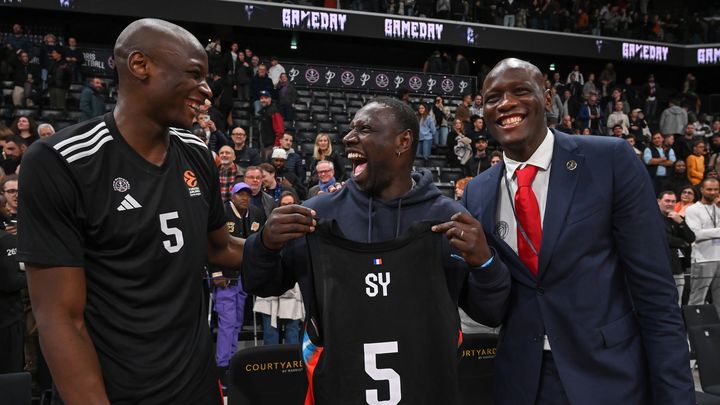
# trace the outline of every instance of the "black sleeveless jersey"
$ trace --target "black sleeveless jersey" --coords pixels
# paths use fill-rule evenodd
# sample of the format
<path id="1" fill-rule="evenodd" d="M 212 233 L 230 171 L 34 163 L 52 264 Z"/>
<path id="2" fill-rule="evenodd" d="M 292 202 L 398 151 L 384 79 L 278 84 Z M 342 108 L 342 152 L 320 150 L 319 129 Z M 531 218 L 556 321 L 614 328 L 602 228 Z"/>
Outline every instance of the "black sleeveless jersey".
<path id="1" fill-rule="evenodd" d="M 208 233 L 225 225 L 224 211 L 220 197 L 217 169 L 205 144 L 188 131 L 170 128 L 166 159 L 161 166 L 152 165 L 133 150 L 118 131 L 111 113 L 68 128 L 32 145 L 24 157 L 21 177 L 18 260 L 38 265 L 84 267 L 87 286 L 85 321 L 97 353 L 109 399 L 114 404 L 218 403 L 211 337 L 207 321 L 202 290 Z"/>
<path id="2" fill-rule="evenodd" d="M 448 291 L 441 259 L 441 235 L 430 232 L 431 222 L 414 223 L 407 232 L 395 240 L 367 244 L 344 239 L 335 222 L 320 221 L 314 233 L 306 236 L 315 289 L 316 318 L 309 318 L 302 350 L 310 383 L 306 404 L 391 405 L 456 404 L 458 400 L 457 381 L 458 349 L 461 340 L 458 311 Z"/>

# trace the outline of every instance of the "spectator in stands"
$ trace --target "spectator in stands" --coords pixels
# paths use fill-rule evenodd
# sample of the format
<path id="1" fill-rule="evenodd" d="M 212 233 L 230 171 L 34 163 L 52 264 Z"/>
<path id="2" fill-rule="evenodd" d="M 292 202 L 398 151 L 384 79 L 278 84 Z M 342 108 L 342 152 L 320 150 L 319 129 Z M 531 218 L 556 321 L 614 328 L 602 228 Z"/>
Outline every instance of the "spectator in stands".
<path id="1" fill-rule="evenodd" d="M 635 87 L 632 83 L 632 78 L 628 76 L 625 78 L 624 83 L 619 86 L 623 95 L 622 97 L 626 100 L 632 110 L 633 109 L 637 108 L 641 105 L 638 99 L 638 93 Z"/>
<path id="2" fill-rule="evenodd" d="M 229 73 L 234 80 L 237 97 L 242 100 L 250 100 L 250 83 L 253 76 L 252 69 L 247 58 L 246 57 L 244 52 L 237 52 L 237 60 L 232 60 L 226 67 Z"/>
<path id="3" fill-rule="evenodd" d="M 711 154 L 708 162 L 707 168 L 717 170 L 720 165 L 720 132 L 716 133 L 712 133 L 711 140 L 709 147 L 711 149 L 707 152 Z"/>
<path id="4" fill-rule="evenodd" d="M 436 96 L 433 108 L 433 112 L 437 129 L 437 138 L 433 140 L 435 145 L 446 145 L 449 129 L 449 122 L 451 122 L 452 118 L 449 107 L 445 106 L 443 98 L 440 96 Z"/>
<path id="5" fill-rule="evenodd" d="M 695 240 L 695 235 L 686 223 L 683 217 L 674 210 L 677 198 L 674 192 L 670 190 L 666 190 L 661 193 L 658 198 L 658 203 L 665 227 L 668 243 L 668 250 L 671 268 L 678 292 L 678 305 L 681 306 L 684 286 L 685 285 L 684 270 L 682 259 L 690 254 L 691 245 Z"/>
<path id="6" fill-rule="evenodd" d="M 50 55 L 51 61 L 48 67 L 48 77 L 47 84 L 49 91 L 50 103 L 50 107 L 58 109 L 65 110 L 67 93 L 72 80 L 72 75 L 68 63 L 63 58 L 63 50 L 58 47 L 51 49 Z"/>
<path id="7" fill-rule="evenodd" d="M 211 72 L 211 81 L 208 83 L 213 95 L 212 98 L 212 106 L 218 111 L 221 118 L 216 122 L 224 124 L 220 130 L 224 132 L 227 127 L 226 123 L 232 123 L 231 114 L 233 106 L 233 84 L 232 79 L 221 72 Z"/>
<path id="8" fill-rule="evenodd" d="M 319 160 L 314 169 L 319 179 L 318 184 L 310 188 L 308 195 L 311 198 L 321 193 L 326 193 L 330 192 L 330 188 L 335 186 L 337 181 L 334 175 L 335 173 L 334 166 L 332 162 L 325 160 Z"/>
<path id="9" fill-rule="evenodd" d="M 692 154 L 695 141 L 699 139 L 695 133 L 695 128 L 693 124 L 687 124 L 683 129 L 683 137 L 675 136 L 673 137 L 676 138 L 674 149 L 676 151 L 676 155 L 678 159 L 685 160 Z"/>
<path id="10" fill-rule="evenodd" d="M 573 118 L 577 116 L 580 109 L 580 104 L 577 98 L 573 96 L 572 91 L 566 88 L 563 93 L 563 103 L 561 113 L 564 116 L 569 116 Z"/>
<path id="11" fill-rule="evenodd" d="M 682 160 L 678 159 L 674 163 L 672 167 L 671 173 L 668 177 L 665 189 L 671 190 L 677 194 L 675 195 L 681 196 L 681 190 L 687 186 L 692 186 L 688 178 L 687 167 L 686 162 Z"/>
<path id="12" fill-rule="evenodd" d="M 270 61 L 271 65 L 268 71 L 268 77 L 272 80 L 273 86 L 277 86 L 281 73 L 285 73 L 285 69 L 279 62 L 278 57 L 272 56 Z"/>
<path id="13" fill-rule="evenodd" d="M 601 72 L 599 78 L 600 82 L 604 82 L 611 86 L 615 84 L 617 76 L 612 63 L 607 63 L 605 67 Z"/>
<path id="14" fill-rule="evenodd" d="M 5 41 L 12 51 L 16 53 L 21 50 L 27 52 L 28 54 L 33 50 L 32 41 L 24 33 L 23 25 L 15 23 L 12 28 L 12 35 L 8 36 Z"/>
<path id="15" fill-rule="evenodd" d="M 218 168 L 220 187 L 220 192 L 223 202 L 229 201 L 232 196 L 231 192 L 233 185 L 241 180 L 241 171 L 239 167 L 235 162 L 235 155 L 234 150 L 231 146 L 225 145 L 219 149 L 218 156 L 220 160 L 220 164 Z"/>
<path id="16" fill-rule="evenodd" d="M 571 116 L 569 115 L 565 115 L 564 117 L 563 115 L 562 123 L 556 127 L 557 130 L 568 134 L 573 134 L 574 132 L 573 124 L 573 120 Z"/>
<path id="17" fill-rule="evenodd" d="M 284 191 L 291 190 L 288 188 L 283 186 L 278 180 L 278 176 L 282 174 L 277 172 L 276 161 L 280 161 L 284 163 L 285 152 L 281 149 L 277 149 L 273 151 L 273 164 L 266 163 L 262 163 L 258 166 L 262 169 L 263 181 L 262 179 L 263 187 L 263 191 L 268 195 L 272 197 L 275 205 L 279 204 L 280 194 Z M 282 169 L 281 164 L 279 169 Z"/>
<path id="18" fill-rule="evenodd" d="M 447 152 L 447 156 L 448 162 L 452 162 L 454 163 L 457 159 L 454 153 L 453 149 L 456 144 L 458 137 L 465 137 L 465 125 L 461 120 L 457 118 L 453 120 L 453 125 L 448 137 L 446 146 L 450 149 Z"/>
<path id="19" fill-rule="evenodd" d="M 13 121 L 11 125 L 11 129 L 14 135 L 21 138 L 25 143 L 28 146 L 34 142 L 39 139 L 37 132 L 38 127 L 36 121 L 30 116 L 20 115 Z"/>
<path id="20" fill-rule="evenodd" d="M 455 184 L 455 200 L 461 200 L 462 197 L 464 192 L 465 187 L 470 180 L 472 180 L 472 177 L 465 177 L 463 178 L 458 180 Z M 462 324 L 462 320 L 461 318 L 461 322 Z"/>
<path id="21" fill-rule="evenodd" d="M 82 76 L 81 67 L 84 62 L 84 53 L 77 48 L 77 40 L 73 37 L 69 37 L 67 40 L 67 46 L 65 49 L 64 56 L 65 60 L 68 64 L 69 69 L 71 74 L 71 81 L 74 83 L 82 83 L 83 79 Z"/>
<path id="22" fill-rule="evenodd" d="M 283 149 L 286 154 L 286 160 L 284 163 L 284 173 L 293 173 L 301 182 L 305 182 L 306 173 L 305 166 L 301 155 L 295 152 L 293 147 L 294 135 L 289 132 L 284 132 L 280 140 L 280 144 L 278 148 Z"/>
<path id="23" fill-rule="evenodd" d="M 607 103 L 606 108 L 606 115 L 610 116 L 609 115 L 616 111 L 616 103 L 620 102 L 623 104 L 622 113 L 629 114 L 631 110 L 630 105 L 623 97 L 623 93 L 620 88 L 616 87 L 612 91 L 610 99 Z"/>
<path id="24" fill-rule="evenodd" d="M 560 116 L 563 109 L 563 101 L 557 93 L 557 88 L 553 86 L 549 86 L 549 90 L 551 93 L 552 101 L 550 105 L 546 107 L 546 117 L 547 123 L 549 128 L 556 128 L 560 120 Z"/>
<path id="25" fill-rule="evenodd" d="M 417 157 L 420 158 L 426 159 L 430 156 L 432 147 L 433 140 L 436 136 L 436 125 L 433 116 L 425 103 L 420 103 L 417 112 L 417 117 L 420 125 L 419 134 L 419 140 L 418 144 Z"/>
<path id="26" fill-rule="evenodd" d="M 469 165 L 470 160 L 472 159 L 473 153 L 472 140 L 468 137 L 463 135 L 456 137 L 455 141 L 455 145 L 453 147 L 453 151 L 456 159 L 449 164 L 454 167 L 460 167 L 462 170 L 465 176 L 469 176 L 471 172 Z"/>
<path id="27" fill-rule="evenodd" d="M 411 104 L 410 99 L 410 91 L 404 88 L 402 88 L 397 91 L 396 95 L 398 99 L 404 102 L 409 105 Z"/>
<path id="28" fill-rule="evenodd" d="M 499 13 L 503 16 L 503 26 L 512 27 L 516 26 L 516 15 L 519 10 L 519 0 L 501 0 L 500 4 L 498 8 Z"/>
<path id="29" fill-rule="evenodd" d="M 279 180 L 281 185 L 288 190 L 292 191 L 297 197 L 301 201 L 305 201 L 308 197 L 308 190 L 304 183 L 293 173 L 288 171 L 284 171 L 282 176 Z"/>
<path id="30" fill-rule="evenodd" d="M 255 148 L 251 148 L 246 142 L 247 138 L 246 131 L 241 127 L 234 127 L 231 132 L 231 139 L 235 155 L 235 162 L 238 166 L 240 171 L 240 175 L 244 177 L 245 170 L 250 166 L 256 166 L 261 163 L 259 151 Z"/>
<path id="31" fill-rule="evenodd" d="M 695 140 L 693 146 L 693 153 L 686 158 L 687 170 L 687 176 L 690 182 L 694 187 L 701 183 L 705 176 L 705 142 L 701 140 Z"/>
<path id="32" fill-rule="evenodd" d="M 623 138 L 625 134 L 623 132 L 623 126 L 619 124 L 612 126 L 610 135 L 615 137 L 622 138 Z M 634 144 L 634 137 L 633 139 L 633 146 Z"/>
<path id="33" fill-rule="evenodd" d="M 434 50 L 431 54 L 426 61 L 423 67 L 423 73 L 429 73 L 433 74 L 442 73 L 443 70 L 441 54 L 439 50 Z"/>
<path id="34" fill-rule="evenodd" d="M 720 230 L 716 218 L 720 216 L 720 199 L 719 195 L 720 183 L 717 179 L 709 178 L 702 181 L 700 190 L 701 200 L 686 209 L 685 218 L 687 224 L 694 233 L 696 238 L 692 246 L 691 287 L 688 305 L 700 305 L 705 304 L 709 288 L 712 295 L 714 308 L 720 313 L 720 249 L 718 245 L 720 241 Z"/>
<path id="35" fill-rule="evenodd" d="M 344 174 L 345 170 L 345 159 L 338 153 L 336 149 L 333 149 L 330 137 L 324 133 L 320 133 L 316 137 L 314 143 L 313 154 L 310 160 L 311 175 L 309 184 L 314 184 L 318 183 L 320 176 L 316 171 L 317 165 L 320 161 L 328 161 L 332 163 L 334 169 L 333 174 L 338 181 L 342 181 L 346 178 Z"/>
<path id="36" fill-rule="evenodd" d="M 1 216 L 3 229 L 8 233 L 15 235 L 17 234 L 18 189 L 19 190 L 18 176 L 15 174 L 7 174 L 0 184 L 0 189 L 5 200 L 4 209 Z M 26 359 L 27 362 L 30 359 Z"/>
<path id="37" fill-rule="evenodd" d="M 650 74 L 646 83 L 642 86 L 641 91 L 641 98 L 644 102 L 644 106 L 643 110 L 645 113 L 646 118 L 652 121 L 655 119 L 658 104 L 657 99 L 657 92 L 658 86 L 656 82 L 653 74 Z M 662 133 L 662 127 L 661 130 Z"/>
<path id="38" fill-rule="evenodd" d="M 668 154 L 663 148 L 663 136 L 659 133 L 655 133 L 652 138 L 652 145 L 645 148 L 643 155 L 643 160 L 645 163 L 653 183 L 654 188 L 657 194 L 666 188 L 664 184 L 667 177 L 669 168 L 673 165 L 676 160 L 675 154 L 673 150 L 669 149 Z"/>
<path id="39" fill-rule="evenodd" d="M 607 128 L 610 129 L 611 133 L 614 132 L 614 128 L 617 124 L 620 126 L 623 135 L 627 135 L 629 132 L 629 125 L 630 127 L 629 117 L 623 112 L 624 104 L 622 100 L 617 100 L 614 104 L 614 111 L 608 116 L 607 123 Z"/>
<path id="40" fill-rule="evenodd" d="M 688 183 L 686 186 L 682 187 L 680 193 L 680 200 L 676 204 L 674 208 L 675 212 L 684 217 L 687 208 L 692 205 L 696 202 L 696 188 Z"/>
<path id="41" fill-rule="evenodd" d="M 500 163 L 503 159 L 503 155 L 502 152 L 496 151 L 490 155 L 490 165 L 493 166 Z"/>
<path id="42" fill-rule="evenodd" d="M 712 124 L 711 130 L 712 132 L 712 136 L 714 137 L 716 136 L 720 136 L 720 119 L 715 119 Z M 720 140 L 716 146 L 714 142 L 713 144 L 713 151 L 717 153 L 720 148 Z"/>
<path id="43" fill-rule="evenodd" d="M 230 144 L 224 134 L 218 130 L 214 121 L 210 119 L 210 115 L 207 113 L 199 113 L 196 118 L 200 128 L 204 132 L 207 145 L 209 149 L 215 153 L 219 152 L 220 147 Z"/>
<path id="44" fill-rule="evenodd" d="M 0 230 L 0 252 L 2 252 L 2 260 L 0 260 L 0 345 L 3 349 L 0 355 L 0 374 L 7 373 L 18 373 L 24 371 L 24 332 L 25 328 L 24 319 L 24 310 L 21 291 L 26 288 L 26 281 L 25 272 L 21 270 L 15 257 L 17 249 L 17 237 L 5 231 Z"/>
<path id="45" fill-rule="evenodd" d="M 263 106 L 260 99 L 264 96 L 271 97 L 274 89 L 273 81 L 268 77 L 266 65 L 260 64 L 257 70 L 257 74 L 252 77 L 250 84 L 250 98 L 253 103 L 255 116 L 258 117 L 262 114 L 260 112 Z"/>
<path id="46" fill-rule="evenodd" d="M 211 275 L 214 286 L 213 293 L 214 307 L 218 317 L 218 323 L 216 349 L 216 363 L 219 370 L 218 374 L 225 385 L 225 379 L 230 360 L 236 351 L 238 339 L 238 334 L 244 322 L 244 313 L 246 294 L 243 290 L 240 278 L 239 268 L 211 268 Z M 264 214 L 262 209 L 250 204 L 252 189 L 246 184 L 241 182 L 234 185 L 230 191 L 231 199 L 226 202 L 225 209 L 227 221 L 226 225 L 230 234 L 237 237 L 245 239 L 259 230 L 264 224 Z"/>
<path id="47" fill-rule="evenodd" d="M 81 91 L 79 106 L 81 112 L 81 116 L 80 120 L 83 121 L 102 115 L 106 112 L 105 98 L 103 94 L 103 81 L 98 77 L 91 77 Z"/>
<path id="48" fill-rule="evenodd" d="M 489 138 L 489 133 L 486 127 L 484 117 L 474 116 L 472 118 L 472 126 L 471 130 L 467 135 L 473 142 L 480 137 L 483 136 L 487 139 Z"/>
<path id="49" fill-rule="evenodd" d="M 566 82 L 566 84 L 569 84 L 577 82 L 580 86 L 584 85 L 584 77 L 582 73 L 581 74 L 579 65 L 574 65 L 572 70 L 568 75 Z"/>
<path id="50" fill-rule="evenodd" d="M 251 203 L 255 206 L 263 210 L 266 219 L 270 214 L 276 206 L 273 197 L 272 197 L 263 191 L 263 178 L 264 178 L 262 169 L 258 166 L 250 166 L 246 169 L 244 179 L 246 184 L 251 188 L 252 192 Z"/>
<path id="51" fill-rule="evenodd" d="M 643 152 L 639 149 L 636 146 L 636 140 L 634 136 L 632 135 L 622 135 L 621 131 L 621 127 L 618 125 L 616 128 L 617 137 L 621 137 L 627 141 L 633 149 L 637 157 L 641 160 L 642 160 L 643 156 Z"/>
<path id="52" fill-rule="evenodd" d="M 259 71 L 260 71 L 260 66 L 261 64 L 260 59 L 257 55 L 253 55 L 250 59 L 250 64 L 252 72 L 253 77 L 257 76 Z M 267 73 L 267 68 L 266 71 Z"/>
<path id="53" fill-rule="evenodd" d="M 469 108 L 472 102 L 472 95 L 468 93 L 464 95 L 461 103 L 457 107 L 455 113 L 455 120 L 459 119 L 462 123 L 470 123 L 470 113 Z"/>
<path id="54" fill-rule="evenodd" d="M 595 73 L 589 73 L 587 79 L 584 84 L 582 90 L 582 94 L 583 98 L 587 100 L 593 94 L 598 94 L 599 92 L 594 82 L 595 78 Z"/>
<path id="55" fill-rule="evenodd" d="M 483 115 L 483 104 L 482 95 L 478 94 L 474 97 L 472 105 L 469 108 L 469 112 L 471 116 L 477 116 L 482 117 Z"/>
<path id="56" fill-rule="evenodd" d="M 270 91 L 262 90 L 259 94 L 259 98 L 258 102 L 260 107 L 258 124 L 260 137 L 260 146 L 269 153 L 270 148 L 280 145 L 280 140 L 284 132 L 284 121 L 276 106 L 273 102 Z"/>
<path id="57" fill-rule="evenodd" d="M 468 172 L 466 175 L 473 177 L 487 169 L 491 166 L 490 160 L 491 156 L 490 151 L 488 151 L 488 141 L 487 136 L 481 135 L 474 140 L 474 154 L 467 164 Z"/>
<path id="58" fill-rule="evenodd" d="M 238 75 L 244 60 L 244 53 L 239 52 L 239 46 L 237 42 L 232 42 L 228 53 L 224 55 L 223 62 L 225 75 L 229 80 L 233 88 L 233 98 L 239 97 L 238 84 Z M 242 58 L 239 56 L 242 55 Z"/>
<path id="59" fill-rule="evenodd" d="M 29 54 L 25 51 L 18 51 L 17 57 L 11 57 L 10 62 L 10 66 L 12 69 L 13 91 L 12 96 L 13 105 L 16 107 L 33 106 L 34 104 L 33 98 L 41 82 L 39 72 L 34 66 L 29 63 Z"/>
<path id="60" fill-rule="evenodd" d="M 688 116 L 687 111 L 679 106 L 679 102 L 672 98 L 669 102 L 669 106 L 662 112 L 659 126 L 660 132 L 664 135 L 679 135 L 683 133 L 688 123 Z M 647 115 L 651 117 L 651 115 L 646 109 Z"/>
<path id="61" fill-rule="evenodd" d="M 288 74 L 284 72 L 280 74 L 276 87 L 276 92 L 278 99 L 278 110 L 285 120 L 292 121 L 295 119 L 295 109 L 293 105 L 298 99 L 297 89 L 289 82 Z"/>
<path id="62" fill-rule="evenodd" d="M 636 108 L 631 111 L 629 118 L 628 133 L 634 135 L 641 145 L 645 145 L 649 140 L 649 136 L 650 132 L 646 121 L 641 115 L 642 109 Z"/>
<path id="63" fill-rule="evenodd" d="M 297 282 L 293 288 L 287 291 L 278 297 L 258 297 L 253 308 L 254 311 L 261 314 L 263 329 L 263 344 L 267 345 L 280 344 L 280 334 L 283 338 L 282 343 L 287 344 L 296 344 L 300 343 L 300 322 L 305 316 L 302 296 Z"/>
<path id="64" fill-rule="evenodd" d="M 279 206 L 284 206 L 296 204 L 300 204 L 300 202 L 297 196 L 291 191 L 283 191 L 285 192 L 281 193 Z"/>
<path id="65" fill-rule="evenodd" d="M 597 94 L 591 94 L 586 102 L 581 107 L 576 118 L 576 122 L 581 129 L 589 129 L 591 134 L 602 134 L 603 116 L 602 109 L 597 104 Z"/>
<path id="66" fill-rule="evenodd" d="M 39 125 L 38 124 L 37 133 L 39 137 L 39 138 L 43 138 L 48 137 L 54 134 L 55 133 L 55 129 L 54 128 L 51 124 L 47 123 L 43 123 Z"/>
<path id="67" fill-rule="evenodd" d="M 221 41 L 218 37 L 212 39 L 208 44 L 205 49 L 208 57 L 208 73 L 211 75 L 218 72 L 221 72 L 223 67 L 223 61 Z"/>
<path id="68" fill-rule="evenodd" d="M 467 59 L 464 55 L 458 53 L 456 56 L 456 59 L 454 67 L 454 75 L 470 75 L 470 65 Z"/>

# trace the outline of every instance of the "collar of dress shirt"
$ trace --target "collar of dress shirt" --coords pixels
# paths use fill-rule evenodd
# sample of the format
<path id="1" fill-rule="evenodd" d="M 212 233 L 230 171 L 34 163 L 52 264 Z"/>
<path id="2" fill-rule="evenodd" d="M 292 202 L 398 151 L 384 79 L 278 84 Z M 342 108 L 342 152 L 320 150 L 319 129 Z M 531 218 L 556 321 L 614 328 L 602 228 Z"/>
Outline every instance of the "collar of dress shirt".
<path id="1" fill-rule="evenodd" d="M 536 166 L 543 171 L 547 171 L 551 163 L 554 144 L 554 135 L 550 129 L 547 129 L 547 135 L 541 144 L 526 162 L 519 162 L 509 158 L 504 152 L 503 157 L 507 174 L 510 180 L 513 178 L 515 170 L 523 167 L 528 164 Z"/>

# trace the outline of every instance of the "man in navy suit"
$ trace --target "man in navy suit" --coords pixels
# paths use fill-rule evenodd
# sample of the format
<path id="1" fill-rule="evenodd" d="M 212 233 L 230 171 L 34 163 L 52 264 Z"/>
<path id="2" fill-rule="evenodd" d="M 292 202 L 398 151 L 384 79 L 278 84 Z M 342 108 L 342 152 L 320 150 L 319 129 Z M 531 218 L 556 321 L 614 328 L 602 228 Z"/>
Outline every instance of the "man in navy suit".
<path id="1" fill-rule="evenodd" d="M 663 226 L 656 212 L 653 189 L 647 171 L 624 140 L 608 137 L 572 136 L 546 128 L 545 107 L 551 104 L 550 92 L 544 89 L 542 74 L 533 64 L 515 59 L 504 59 L 489 73 L 483 85 L 484 115 L 491 134 L 504 147 L 504 161 L 477 176 L 467 185 L 462 200 L 467 208 L 482 224 L 496 253 L 512 273 L 512 290 L 499 341 L 496 360 L 498 403 L 507 405 L 562 404 L 584 405 L 657 404 L 694 404 L 694 387 L 691 375 L 685 331 L 677 303 L 677 291 L 671 274 Z"/>

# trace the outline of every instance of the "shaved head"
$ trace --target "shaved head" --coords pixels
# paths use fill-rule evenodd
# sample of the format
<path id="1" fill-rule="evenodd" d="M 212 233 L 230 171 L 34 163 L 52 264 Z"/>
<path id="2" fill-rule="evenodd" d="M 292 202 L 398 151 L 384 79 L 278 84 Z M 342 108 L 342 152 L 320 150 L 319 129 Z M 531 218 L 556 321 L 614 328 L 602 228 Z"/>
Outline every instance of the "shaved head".
<path id="1" fill-rule="evenodd" d="M 160 19 L 144 18 L 133 22 L 124 29 L 117 38 L 114 48 L 114 57 L 120 79 L 128 76 L 129 70 L 127 63 L 133 53 L 140 53 L 150 58 L 181 57 L 186 54 L 195 51 L 204 54 L 204 49 L 196 37 L 182 27 Z"/>
<path id="2" fill-rule="evenodd" d="M 542 72 L 534 65 L 530 62 L 515 58 L 506 58 L 496 64 L 486 77 L 483 83 L 483 93 L 486 91 L 487 83 L 493 78 L 511 69 L 518 69 L 525 70 L 529 76 L 540 88 L 544 88 L 544 80 Z"/>

